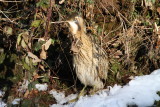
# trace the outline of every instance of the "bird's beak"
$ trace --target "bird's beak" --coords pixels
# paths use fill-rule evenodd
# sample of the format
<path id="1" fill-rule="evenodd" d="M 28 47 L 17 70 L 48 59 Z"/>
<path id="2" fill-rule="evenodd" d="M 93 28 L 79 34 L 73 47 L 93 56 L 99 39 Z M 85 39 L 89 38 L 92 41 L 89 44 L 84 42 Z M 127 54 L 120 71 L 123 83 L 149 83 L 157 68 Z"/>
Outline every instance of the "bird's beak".
<path id="1" fill-rule="evenodd" d="M 74 20 L 67 20 L 69 21 L 64 21 L 67 22 L 70 26 L 71 24 L 72 23 L 76 23 L 77 25 L 78 22 Z"/>
<path id="2" fill-rule="evenodd" d="M 73 22 L 77 23 L 77 21 L 71 21 L 69 20 L 64 22 L 70 23 L 68 22 Z"/>
<path id="3" fill-rule="evenodd" d="M 51 22 L 51 24 L 54 23 L 65 23 L 69 21 L 57 21 L 55 22 Z"/>

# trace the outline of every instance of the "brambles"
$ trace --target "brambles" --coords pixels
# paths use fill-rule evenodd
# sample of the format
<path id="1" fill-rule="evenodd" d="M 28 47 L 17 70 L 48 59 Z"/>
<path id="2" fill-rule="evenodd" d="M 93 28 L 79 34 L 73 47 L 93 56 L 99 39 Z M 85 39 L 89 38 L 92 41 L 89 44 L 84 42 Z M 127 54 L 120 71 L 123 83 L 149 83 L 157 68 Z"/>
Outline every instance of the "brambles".
<path id="1" fill-rule="evenodd" d="M 160 40 L 160 34 L 159 30 L 160 22 L 159 18 L 160 12 L 160 2 L 153 0 L 142 0 L 144 1 L 134 0 L 130 1 L 126 0 L 108 0 L 108 2 L 105 0 L 89 0 L 85 1 L 69 0 L 62 1 L 60 2 L 52 0 L 27 0 L 29 1 L 0 2 L 1 23 L 0 24 L 0 80 L 2 80 L 0 88 L 2 90 L 15 92 L 19 93 L 17 90 L 22 82 L 26 79 L 30 82 L 30 88 L 34 90 L 34 86 L 31 85 L 35 83 L 46 83 L 50 84 L 50 89 L 65 90 L 67 93 L 79 91 L 82 87 L 80 83 L 75 81 L 76 79 L 71 62 L 72 56 L 69 50 L 71 46 L 70 35 L 69 31 L 65 23 L 52 23 L 50 22 L 65 21 L 70 14 L 77 12 L 83 16 L 86 24 L 87 34 L 93 35 L 96 44 L 99 44 L 107 53 L 109 57 L 109 70 L 108 79 L 105 85 L 107 86 L 115 84 L 126 84 L 131 76 L 147 74 L 160 66 L 159 58 Z M 22 93 L 22 97 L 26 93 Z"/>

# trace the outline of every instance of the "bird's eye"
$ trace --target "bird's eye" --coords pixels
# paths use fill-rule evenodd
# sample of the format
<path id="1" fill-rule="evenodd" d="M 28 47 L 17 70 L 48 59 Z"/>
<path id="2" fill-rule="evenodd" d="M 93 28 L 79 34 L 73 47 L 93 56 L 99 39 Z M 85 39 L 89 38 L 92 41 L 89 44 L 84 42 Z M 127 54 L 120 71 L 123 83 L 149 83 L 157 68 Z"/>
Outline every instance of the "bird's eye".
<path id="1" fill-rule="evenodd" d="M 75 21 L 77 21 L 77 18 L 75 18 Z"/>
<path id="2" fill-rule="evenodd" d="M 75 17 L 75 21 L 79 22 L 78 21 L 78 17 Z"/>

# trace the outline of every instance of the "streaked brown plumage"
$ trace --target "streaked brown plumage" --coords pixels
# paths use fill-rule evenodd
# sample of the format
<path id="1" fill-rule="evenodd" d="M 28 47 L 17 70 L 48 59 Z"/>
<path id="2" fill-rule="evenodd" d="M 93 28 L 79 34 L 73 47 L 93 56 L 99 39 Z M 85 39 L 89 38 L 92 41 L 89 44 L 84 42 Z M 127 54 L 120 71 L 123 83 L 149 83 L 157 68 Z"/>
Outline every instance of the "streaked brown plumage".
<path id="1" fill-rule="evenodd" d="M 71 45 L 71 50 L 73 53 L 73 65 L 75 69 L 78 79 L 86 86 L 91 86 L 95 88 L 96 89 L 101 89 L 104 87 L 104 83 L 101 81 L 107 79 L 108 67 L 108 60 L 106 54 L 102 48 L 96 44 L 95 43 L 91 38 L 91 37 L 86 35 L 86 28 L 84 23 L 83 18 L 77 15 L 78 16 L 75 16 L 68 21 L 67 22 L 69 23 L 70 27 L 70 31 L 73 37 L 72 46 Z"/>

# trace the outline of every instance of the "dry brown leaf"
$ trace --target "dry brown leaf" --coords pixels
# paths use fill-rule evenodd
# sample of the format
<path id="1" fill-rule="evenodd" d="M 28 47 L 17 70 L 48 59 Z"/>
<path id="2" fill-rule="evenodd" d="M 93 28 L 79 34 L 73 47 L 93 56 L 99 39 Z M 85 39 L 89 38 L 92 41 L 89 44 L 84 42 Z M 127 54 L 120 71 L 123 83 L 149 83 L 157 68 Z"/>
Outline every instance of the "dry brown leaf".
<path id="1" fill-rule="evenodd" d="M 28 43 L 28 46 L 31 50 L 31 45 L 32 47 L 31 43 Z"/>
<path id="2" fill-rule="evenodd" d="M 159 8 L 158 6 L 157 11 L 160 16 L 160 7 Z"/>
<path id="3" fill-rule="evenodd" d="M 134 80 L 136 78 L 134 76 L 130 76 L 129 78 L 130 80 Z"/>
<path id="4" fill-rule="evenodd" d="M 25 40 L 24 42 L 24 38 L 23 40 L 22 38 L 21 45 L 24 49 L 27 49 L 27 46 Z"/>
<path id="5" fill-rule="evenodd" d="M 42 45 L 42 50 L 40 54 L 40 59 L 46 59 L 47 58 L 47 54 L 45 50 L 45 45 Z"/>
<path id="6" fill-rule="evenodd" d="M 158 39 L 156 44 L 156 48 L 159 48 L 160 44 L 160 35 L 158 35 Z"/>
<path id="7" fill-rule="evenodd" d="M 41 68 L 44 72 L 45 70 L 43 65 L 39 65 L 40 69 Z"/>
<path id="8" fill-rule="evenodd" d="M 24 95 L 24 98 L 27 98 L 29 94 L 29 90 L 27 90 Z"/>
<path id="9" fill-rule="evenodd" d="M 32 58 L 33 60 L 32 61 L 33 63 L 40 62 L 41 62 L 41 58 L 40 60 L 37 56 L 30 52 L 28 52 L 28 56 Z"/>
<path id="10" fill-rule="evenodd" d="M 154 7 L 154 6 L 152 2 L 153 1 L 147 0 L 142 1 L 144 2 L 144 6 L 147 7 L 149 7 L 152 11 Z"/>
<path id="11" fill-rule="evenodd" d="M 30 52 L 28 52 L 28 56 L 34 59 L 38 59 L 38 57 L 32 53 Z"/>
<path id="12" fill-rule="evenodd" d="M 25 58 L 25 61 L 28 65 L 30 63 L 29 58 L 27 55 Z"/>
<path id="13" fill-rule="evenodd" d="M 60 0 L 59 3 L 60 4 L 62 4 L 66 1 L 64 0 Z"/>
<path id="14" fill-rule="evenodd" d="M 29 32 L 27 31 L 22 34 L 23 39 L 27 44 L 29 41 Z"/>
<path id="15" fill-rule="evenodd" d="M 33 59 L 32 62 L 34 63 L 41 62 L 41 60 L 39 59 Z"/>
<path id="16" fill-rule="evenodd" d="M 117 51 L 115 54 L 116 56 L 123 55 L 122 51 L 118 50 Z"/>
<path id="17" fill-rule="evenodd" d="M 49 50 L 48 49 L 50 46 L 52 42 L 52 39 L 50 39 L 44 44 L 45 48 L 44 46 L 45 50 Z"/>
<path id="18" fill-rule="evenodd" d="M 33 77 L 35 80 L 41 77 L 37 74 L 36 73 Z"/>
<path id="19" fill-rule="evenodd" d="M 45 41 L 45 39 L 43 38 L 39 38 L 38 41 L 38 42 L 42 41 Z"/>
<path id="20" fill-rule="evenodd" d="M 6 25 L 3 29 L 3 33 L 7 35 L 12 35 L 13 33 L 13 29 L 11 27 L 7 26 Z"/>

